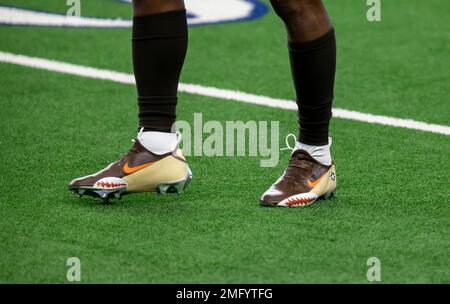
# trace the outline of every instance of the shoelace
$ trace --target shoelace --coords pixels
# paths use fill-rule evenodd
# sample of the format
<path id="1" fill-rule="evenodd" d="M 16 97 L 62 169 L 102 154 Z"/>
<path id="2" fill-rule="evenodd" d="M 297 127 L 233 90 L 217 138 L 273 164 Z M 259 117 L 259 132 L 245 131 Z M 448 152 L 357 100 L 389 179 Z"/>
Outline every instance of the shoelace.
<path id="1" fill-rule="evenodd" d="M 296 145 L 297 141 L 297 138 L 295 134 L 294 134 L 291 133 L 286 136 L 285 141 L 286 147 L 279 149 L 282 151 L 286 150 L 290 150 L 292 154 L 295 150 Z M 294 139 L 294 144 L 292 147 L 290 144 L 289 139 L 292 138 Z"/>
<path id="2" fill-rule="evenodd" d="M 313 165 L 310 159 L 306 157 L 306 155 L 300 152 L 294 152 L 291 157 L 288 164 L 285 175 L 285 180 L 288 180 L 293 183 L 298 183 L 296 182 L 304 180 L 308 177 L 306 174 Z"/>
<path id="3" fill-rule="evenodd" d="M 296 149 L 297 138 L 295 134 L 290 133 L 286 136 L 285 141 L 286 147 L 282 148 L 281 151 L 287 150 L 291 150 L 291 158 L 289 161 L 286 171 L 285 179 L 290 180 L 294 182 L 299 179 L 298 173 L 300 171 L 296 168 L 302 169 L 306 169 L 312 166 L 311 162 L 307 159 L 303 153 L 295 153 Z M 294 141 L 294 145 L 291 145 L 290 141 L 291 137 Z M 306 170 L 301 170 L 300 173 L 306 172 Z M 300 177 L 307 178 L 303 176 L 301 174 Z"/>
<path id="4" fill-rule="evenodd" d="M 297 136 L 291 133 L 286 136 L 285 141 L 286 147 L 280 149 L 281 151 L 286 150 L 290 150 L 292 154 L 291 153 L 291 158 L 288 165 L 289 166 L 304 168 L 305 166 L 299 165 L 304 162 L 308 164 L 308 167 L 312 165 L 308 157 L 307 159 L 303 153 L 296 153 L 294 158 L 294 154 L 296 151 Z M 293 137 L 294 143 L 294 145 L 291 145 L 289 139 Z"/>

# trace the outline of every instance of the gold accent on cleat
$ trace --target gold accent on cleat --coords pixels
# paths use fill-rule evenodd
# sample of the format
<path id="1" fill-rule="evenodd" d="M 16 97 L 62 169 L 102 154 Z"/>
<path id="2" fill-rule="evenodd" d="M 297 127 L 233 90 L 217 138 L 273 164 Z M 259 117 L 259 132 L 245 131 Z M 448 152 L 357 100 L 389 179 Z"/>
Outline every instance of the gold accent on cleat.
<path id="1" fill-rule="evenodd" d="M 329 170 L 321 177 L 320 176 L 320 181 L 310 192 L 315 194 L 319 197 L 323 196 L 328 195 L 328 198 L 331 197 L 331 192 L 335 190 L 336 186 L 336 170 L 334 164 L 333 164 Z"/>
<path id="2" fill-rule="evenodd" d="M 186 163 L 170 155 L 166 157 L 154 163 L 154 164 L 122 178 L 128 183 L 127 192 L 150 192 L 155 191 L 158 185 L 168 184 L 170 185 L 184 182 L 189 176 L 189 170 Z"/>

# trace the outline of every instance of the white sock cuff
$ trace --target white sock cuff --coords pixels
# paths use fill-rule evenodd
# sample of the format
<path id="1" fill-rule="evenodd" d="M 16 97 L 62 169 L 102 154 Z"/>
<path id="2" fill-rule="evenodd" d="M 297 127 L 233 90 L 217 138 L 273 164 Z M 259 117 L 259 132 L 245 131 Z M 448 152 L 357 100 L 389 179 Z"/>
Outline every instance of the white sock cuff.
<path id="1" fill-rule="evenodd" d="M 296 144 L 294 151 L 299 150 L 299 149 L 304 150 L 310 154 L 314 159 L 323 164 L 328 166 L 332 164 L 331 154 L 330 149 L 332 142 L 332 140 L 330 136 L 328 139 L 328 143 L 327 145 L 319 146 L 308 145 L 297 141 Z"/>
<path id="2" fill-rule="evenodd" d="M 177 132 L 176 133 L 164 132 L 148 131 L 144 132 L 140 131 L 138 134 L 137 139 L 145 148 L 155 154 L 160 155 L 168 153 L 175 151 L 178 147 L 179 143 L 181 139 L 181 134 Z"/>

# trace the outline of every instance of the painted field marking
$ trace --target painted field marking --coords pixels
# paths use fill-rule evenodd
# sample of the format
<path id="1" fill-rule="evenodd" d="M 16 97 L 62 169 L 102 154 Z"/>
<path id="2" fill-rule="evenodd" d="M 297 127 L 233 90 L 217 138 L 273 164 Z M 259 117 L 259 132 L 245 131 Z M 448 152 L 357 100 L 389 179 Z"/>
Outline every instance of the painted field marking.
<path id="1" fill-rule="evenodd" d="M 0 24 L 28 26 L 72 27 L 77 28 L 89 27 L 98 28 L 129 28 L 133 25 L 131 19 L 91 17 L 83 16 L 67 16 L 66 14 L 15 7 L 0 5 Z M 190 26 L 194 26 L 256 19 L 265 15 L 268 11 L 267 5 L 258 0 L 185 0 L 187 12 L 187 21 Z M 131 5 L 131 0 L 122 0 L 122 2 L 126 2 Z"/>
<path id="2" fill-rule="evenodd" d="M 97 79 L 107 80 L 119 83 L 130 84 L 135 84 L 134 75 L 121 72 L 113 71 L 78 65 L 46 59 L 27 56 L 4 52 L 0 52 L 0 62 L 2 62 L 40 69 L 67 74 Z M 201 85 L 180 83 L 179 90 L 181 92 L 246 103 L 276 108 L 291 110 L 297 110 L 296 102 L 263 96 L 237 91 L 205 86 Z M 337 108 L 333 108 L 333 117 L 343 119 L 353 120 L 367 123 L 384 125 L 417 130 L 447 135 L 450 135 L 450 126 L 427 123 L 410 119 L 403 119 L 348 110 Z"/>

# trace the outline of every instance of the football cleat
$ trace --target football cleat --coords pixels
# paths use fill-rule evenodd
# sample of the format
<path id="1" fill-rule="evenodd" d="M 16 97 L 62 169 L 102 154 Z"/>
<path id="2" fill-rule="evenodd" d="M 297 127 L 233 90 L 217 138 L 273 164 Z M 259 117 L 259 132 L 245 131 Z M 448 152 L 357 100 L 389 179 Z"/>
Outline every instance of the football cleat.
<path id="1" fill-rule="evenodd" d="M 287 168 L 282 175 L 261 197 L 260 203 L 265 206 L 298 207 L 306 206 L 310 205 L 320 198 L 328 199 L 332 196 L 336 187 L 336 173 L 334 164 L 327 166 L 322 164 L 317 161 L 307 152 L 303 150 L 296 150 L 292 155 Z"/>
<path id="2" fill-rule="evenodd" d="M 122 195 L 139 192 L 156 192 L 160 194 L 173 193 L 181 194 L 193 176 L 180 149 L 161 155 L 155 154 L 148 150 L 136 139 L 133 146 L 128 153 L 119 160 L 111 164 L 104 169 L 91 175 L 75 179 L 69 183 L 68 188 L 79 196 L 88 195 L 100 198 L 107 202 L 110 198 L 120 198 Z"/>

